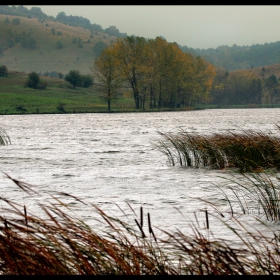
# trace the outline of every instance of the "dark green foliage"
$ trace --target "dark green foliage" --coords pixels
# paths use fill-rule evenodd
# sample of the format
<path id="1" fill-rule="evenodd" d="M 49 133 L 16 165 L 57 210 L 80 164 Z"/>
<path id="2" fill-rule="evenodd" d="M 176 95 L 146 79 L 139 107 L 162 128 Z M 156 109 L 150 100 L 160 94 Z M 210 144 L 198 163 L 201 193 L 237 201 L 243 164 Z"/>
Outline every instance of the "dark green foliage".
<path id="1" fill-rule="evenodd" d="M 93 85 L 93 79 L 91 75 L 81 75 L 82 81 L 82 86 L 86 88 L 87 88 Z"/>
<path id="2" fill-rule="evenodd" d="M 1 65 L 0 68 L 0 77 L 7 77 L 8 75 L 8 70 L 6 66 L 7 65 Z"/>
<path id="3" fill-rule="evenodd" d="M 10 6 L 6 5 L 0 5 L 0 14 L 12 15 L 17 16 L 21 16 L 30 18 L 33 17 L 37 18 L 53 20 L 55 18 L 52 16 L 48 16 L 44 13 L 40 10 L 42 9 L 38 7 L 33 7 L 29 10 L 25 7 L 22 5 L 15 6 L 15 5 Z"/>
<path id="4" fill-rule="evenodd" d="M 65 109 L 65 104 L 60 102 L 57 107 L 57 110 L 61 113 L 65 113 L 66 112 Z"/>
<path id="5" fill-rule="evenodd" d="M 76 70 L 70 70 L 70 72 L 66 75 L 64 79 L 72 85 L 75 90 L 76 86 L 82 85 L 81 84 L 82 80 L 81 76 L 80 71 Z"/>
<path id="6" fill-rule="evenodd" d="M 30 15 L 34 17 L 43 19 L 47 19 L 49 18 L 46 14 L 42 12 L 41 8 L 37 7 L 32 7 L 30 10 Z"/>
<path id="7" fill-rule="evenodd" d="M 27 36 L 23 36 L 21 40 L 21 46 L 28 49 L 36 49 L 37 45 L 37 41 L 33 38 L 30 37 L 30 38 L 25 37 Z"/>
<path id="8" fill-rule="evenodd" d="M 21 112 L 22 113 L 26 112 L 27 110 L 22 106 L 24 105 L 20 105 L 16 107 L 16 110 Z"/>
<path id="9" fill-rule="evenodd" d="M 120 29 L 116 28 L 116 26 L 111 26 L 107 28 L 103 31 L 106 33 L 112 36 L 118 36 L 119 32 L 119 30 Z"/>
<path id="10" fill-rule="evenodd" d="M 237 70 L 242 69 L 246 69 L 266 66 L 275 64 L 280 63 L 280 41 L 275 42 L 262 44 L 256 44 L 249 46 L 240 46 L 234 45 L 230 47 L 226 45 L 220 46 L 216 48 L 201 49 L 195 48 L 197 49 L 190 48 L 186 46 L 179 46 L 185 52 L 194 54 L 194 55 L 203 57 L 211 63 L 218 67 L 222 67 L 229 71 Z"/>
<path id="11" fill-rule="evenodd" d="M 62 22 L 68 24 L 72 26 L 77 26 L 87 28 L 93 30 L 99 31 L 100 32 L 104 32 L 104 31 L 100 25 L 96 24 L 91 24 L 89 20 L 80 16 L 71 16 L 73 15 L 68 16 L 64 13 L 66 12 L 59 12 L 56 18 L 57 21 Z"/>
<path id="12" fill-rule="evenodd" d="M 70 70 L 70 72 L 65 76 L 65 80 L 72 84 L 74 89 L 75 89 L 76 86 L 84 87 L 87 88 L 93 85 L 93 77 L 90 75 L 84 75 L 80 74 L 80 72 L 76 70 Z"/>
<path id="13" fill-rule="evenodd" d="M 28 87 L 36 89 L 45 89 L 46 87 L 46 83 L 44 83 L 44 82 L 40 80 L 40 78 L 39 74 L 33 71 L 28 74 L 28 79 L 25 84 L 26 87 Z"/>
<path id="14" fill-rule="evenodd" d="M 56 42 L 56 48 L 59 49 L 63 49 L 63 47 L 64 47 L 62 42 L 59 40 Z"/>
<path id="15" fill-rule="evenodd" d="M 62 79 L 64 75 L 62 74 L 64 73 L 58 72 L 57 74 L 60 79 Z"/>
<path id="16" fill-rule="evenodd" d="M 15 25 L 19 25 L 20 23 L 20 19 L 18 18 L 14 18 L 12 21 L 13 24 Z"/>
<path id="17" fill-rule="evenodd" d="M 7 17 L 4 22 L 7 23 L 9 23 L 10 22 L 8 17 Z"/>
<path id="18" fill-rule="evenodd" d="M 102 41 L 100 41 L 96 43 L 93 47 L 93 49 L 95 56 L 99 56 L 102 52 L 107 46 L 107 44 Z"/>
<path id="19" fill-rule="evenodd" d="M 11 38 L 7 38 L 7 44 L 8 48 L 10 48 L 14 46 L 14 42 Z"/>

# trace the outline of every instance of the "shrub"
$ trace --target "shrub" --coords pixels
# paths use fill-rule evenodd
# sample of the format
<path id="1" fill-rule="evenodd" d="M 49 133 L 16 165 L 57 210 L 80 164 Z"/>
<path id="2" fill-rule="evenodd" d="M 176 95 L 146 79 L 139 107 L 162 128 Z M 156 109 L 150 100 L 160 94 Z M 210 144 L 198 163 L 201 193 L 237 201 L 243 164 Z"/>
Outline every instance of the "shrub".
<path id="1" fill-rule="evenodd" d="M 37 43 L 35 39 L 31 38 L 28 38 L 24 37 L 21 39 L 21 43 L 22 47 L 30 49 L 35 49 L 37 45 Z"/>
<path id="2" fill-rule="evenodd" d="M 1 65 L 0 68 L 0 77 L 7 77 L 8 75 L 8 71 L 6 65 Z"/>
<path id="3" fill-rule="evenodd" d="M 93 80 L 92 76 L 88 75 L 81 75 L 82 81 L 82 86 L 86 88 L 87 88 L 93 85 Z"/>
<path id="4" fill-rule="evenodd" d="M 19 25 L 20 23 L 20 19 L 18 18 L 14 18 L 12 21 L 13 24 L 15 25 Z"/>
<path id="5" fill-rule="evenodd" d="M 44 82 L 40 80 L 40 78 L 39 74 L 33 71 L 29 73 L 28 78 L 28 79 L 25 84 L 26 87 L 34 88 L 39 89 L 45 89 L 46 87 L 46 83 L 44 83 Z"/>
<path id="6" fill-rule="evenodd" d="M 39 83 L 38 83 L 36 88 L 42 90 L 42 89 L 46 89 L 47 83 L 40 80 Z"/>
<path id="7" fill-rule="evenodd" d="M 56 43 L 56 48 L 59 49 L 63 49 L 64 46 L 63 45 L 61 41 L 59 39 Z"/>
<path id="8" fill-rule="evenodd" d="M 74 89 L 76 88 L 74 87 L 81 85 L 81 83 L 82 79 L 79 71 L 77 70 L 70 70 L 68 74 L 65 76 L 65 80 L 69 82 L 71 84 L 72 84 Z"/>

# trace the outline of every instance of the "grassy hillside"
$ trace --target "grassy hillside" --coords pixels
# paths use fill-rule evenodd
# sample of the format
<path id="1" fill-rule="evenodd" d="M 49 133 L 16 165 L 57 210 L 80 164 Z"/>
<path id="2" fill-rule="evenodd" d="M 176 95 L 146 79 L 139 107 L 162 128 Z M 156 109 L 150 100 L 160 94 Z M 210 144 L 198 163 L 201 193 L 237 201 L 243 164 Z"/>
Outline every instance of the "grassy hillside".
<path id="1" fill-rule="evenodd" d="M 0 49 L 2 49 L 2 56 L 0 56 L 0 65 L 4 64 L 11 70 L 24 72 L 37 71 L 35 72 L 56 71 L 66 74 L 72 69 L 78 70 L 83 74 L 91 73 L 89 67 L 93 66 L 94 54 L 93 47 L 97 42 L 102 41 L 108 44 L 116 38 L 104 33 L 94 32 L 91 39 L 91 34 L 90 30 L 78 27 L 74 27 L 57 22 L 51 21 L 46 21 L 42 22 L 35 18 L 30 18 L 6 15 L 0 14 Z M 28 38 L 32 38 L 37 42 L 36 49 L 28 49 L 23 47 L 20 42 L 16 42 L 16 38 L 23 34 Z M 72 42 L 73 38 L 81 39 L 80 47 Z M 20 24 L 16 25 L 11 21 L 15 18 L 20 18 Z M 63 48 L 59 49 L 55 46 L 58 40 L 62 43 Z M 5 23 L 6 18 L 9 18 L 9 23 Z M 12 40 L 14 45 L 8 46 Z M 52 31 L 53 27 L 55 31 L 53 35 Z"/>
<path id="2" fill-rule="evenodd" d="M 278 78 L 280 78 L 280 64 L 273 64 L 275 65 L 270 65 L 262 67 L 254 68 L 248 70 L 246 70 L 255 74 L 260 78 L 267 78 L 272 75 L 274 75 Z"/>
<path id="3" fill-rule="evenodd" d="M 8 77 L 0 77 L 0 114 L 14 114 L 53 113 L 78 113 L 101 112 L 107 112 L 107 105 L 97 84 L 89 88 L 82 88 L 78 87 L 75 89 L 67 82 L 63 79 L 47 77 L 42 77 L 42 80 L 48 84 L 45 90 L 41 90 L 24 87 L 24 84 L 28 77 L 28 74 L 23 72 L 10 72 L 9 70 Z M 123 97 L 123 92 L 120 91 L 119 95 L 117 97 L 113 102 L 111 107 L 112 111 L 131 111 L 134 107 L 134 103 L 133 99 L 128 97 L 126 98 Z"/>

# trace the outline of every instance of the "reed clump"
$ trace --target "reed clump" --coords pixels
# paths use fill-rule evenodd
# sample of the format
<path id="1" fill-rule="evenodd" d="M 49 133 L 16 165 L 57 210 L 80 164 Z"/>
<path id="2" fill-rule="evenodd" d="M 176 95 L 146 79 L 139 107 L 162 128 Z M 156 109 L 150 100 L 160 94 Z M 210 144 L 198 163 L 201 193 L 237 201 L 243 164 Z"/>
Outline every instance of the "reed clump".
<path id="1" fill-rule="evenodd" d="M 182 130 L 177 133 L 169 133 L 157 132 L 163 139 L 154 140 L 152 145 L 167 156 L 169 164 L 174 165 L 178 164 L 181 166 L 196 167 L 194 168 L 207 167 L 217 169 L 223 169 L 227 167 L 236 168 L 241 172 L 258 171 L 273 168 L 280 169 L 280 136 L 270 134 L 259 131 L 249 130 L 241 130 L 237 132 L 229 131 L 222 133 L 216 133 L 209 135 L 202 135 L 198 133 L 190 133 Z M 279 131 L 279 126 L 276 126 Z"/>
<path id="2" fill-rule="evenodd" d="M 4 128 L 0 128 L 0 145 L 7 145 L 11 144 L 11 142 L 10 138 Z"/>
<path id="3" fill-rule="evenodd" d="M 166 237 L 159 238 L 155 235 L 149 212 L 145 220 L 145 213 L 141 207 L 139 222 L 136 214 L 134 223 L 129 224 L 106 214 L 99 208 L 93 205 L 87 204 L 78 198 L 66 193 L 56 193 L 59 195 L 70 196 L 83 207 L 92 207 L 93 211 L 97 213 L 106 226 L 106 231 L 99 231 L 89 226 L 78 218 L 74 217 L 61 199 L 57 199 L 55 194 L 50 194 L 51 199 L 39 205 L 48 218 L 41 218 L 33 213 L 26 207 L 15 202 L 1 197 L 2 204 L 6 205 L 0 215 L 0 274 L 5 275 L 184 275 L 212 275 L 232 275 L 279 274 L 280 270 L 279 259 L 280 255 L 279 246 L 279 236 L 275 233 L 272 239 L 260 234 L 256 235 L 246 231 L 248 238 L 237 231 L 232 223 L 241 226 L 237 219 L 233 218 L 230 226 L 225 223 L 226 226 L 231 227 L 236 236 L 242 243 L 242 248 L 234 248 L 228 241 L 215 239 L 210 233 L 211 223 L 204 231 L 193 225 L 193 234 L 185 234 L 180 231 L 172 232 L 162 230 Z M 14 179 L 7 175 L 23 192 L 34 195 L 41 195 L 31 185 Z M 144 222 L 148 224 L 148 232 L 143 226 Z M 209 213 L 214 218 L 218 218 L 213 214 Z"/>

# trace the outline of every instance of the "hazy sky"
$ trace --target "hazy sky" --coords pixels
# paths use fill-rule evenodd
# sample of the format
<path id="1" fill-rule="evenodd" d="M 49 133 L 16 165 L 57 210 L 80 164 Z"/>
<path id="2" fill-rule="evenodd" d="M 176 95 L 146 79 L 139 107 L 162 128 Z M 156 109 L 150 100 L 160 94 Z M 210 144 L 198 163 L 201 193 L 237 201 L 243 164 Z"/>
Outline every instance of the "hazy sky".
<path id="1" fill-rule="evenodd" d="M 102 5 L 55 5 L 39 6 L 45 14 L 56 17 L 59 12 L 64 11 L 66 15 L 81 16 L 90 20 L 91 23 L 99 24 L 104 29 L 112 25 L 116 26 L 120 32 L 130 35 L 142 36 L 146 38 L 154 38 L 161 35 L 169 42 L 177 42 L 179 45 L 202 49 L 213 48 L 223 45 L 231 46 L 235 44 L 239 46 L 257 44 L 261 44 L 280 41 L 280 5 L 271 5 L 267 6 L 263 5 L 228 5 L 224 6 L 216 5 L 203 6 L 187 5 Z M 23 5 L 29 9 L 33 6 Z"/>

